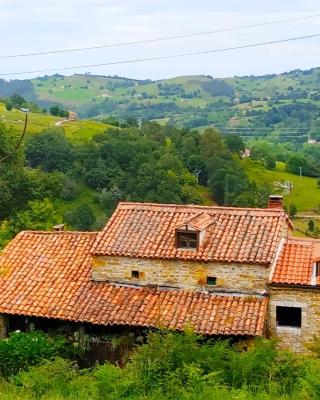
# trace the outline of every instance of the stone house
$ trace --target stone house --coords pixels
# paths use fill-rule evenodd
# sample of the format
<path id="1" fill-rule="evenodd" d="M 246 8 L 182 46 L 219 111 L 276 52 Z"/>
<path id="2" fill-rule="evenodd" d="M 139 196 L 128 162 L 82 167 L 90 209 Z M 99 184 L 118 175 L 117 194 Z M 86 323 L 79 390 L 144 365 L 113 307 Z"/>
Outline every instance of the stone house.
<path id="1" fill-rule="evenodd" d="M 282 197 L 271 195 L 267 209 L 260 209 L 132 203 L 120 203 L 103 230 L 97 233 L 56 231 L 48 232 L 25 231 L 17 235 L 0 254 L 0 326 L 2 335 L 15 327 L 17 319 L 25 319 L 41 326 L 58 321 L 68 321 L 78 326 L 135 329 L 163 327 L 179 331 L 189 326 L 202 335 L 238 338 L 251 338 L 255 336 L 277 336 L 282 342 L 298 351 L 304 350 L 305 346 L 320 329 L 320 298 L 319 294 L 320 241 L 295 239 L 290 236 L 292 225 L 282 206 Z"/>

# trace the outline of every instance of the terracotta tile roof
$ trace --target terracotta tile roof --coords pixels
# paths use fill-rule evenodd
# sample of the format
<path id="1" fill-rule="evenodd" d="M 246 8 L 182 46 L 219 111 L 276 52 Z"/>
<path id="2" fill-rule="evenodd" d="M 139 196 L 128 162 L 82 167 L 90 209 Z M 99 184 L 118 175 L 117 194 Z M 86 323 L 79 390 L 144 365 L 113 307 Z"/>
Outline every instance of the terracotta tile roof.
<path id="1" fill-rule="evenodd" d="M 205 229 L 214 223 L 214 221 L 209 214 L 205 213 L 197 215 L 194 217 L 190 218 L 177 226 L 177 228 L 182 228 L 186 226 L 187 226 L 196 230 L 201 231 Z"/>
<path id="2" fill-rule="evenodd" d="M 96 233 L 54 232 L 47 233 L 31 232 L 22 232 L 8 244 L 0 256 L 0 313 L 25 315 L 108 325 L 125 325 L 147 327 L 163 326 L 179 331 L 189 324 L 199 333 L 211 335 L 262 335 L 267 305 L 267 299 L 263 297 L 247 297 L 243 296 L 210 294 L 203 292 L 154 288 L 139 288 L 91 281 L 91 261 L 90 250 L 96 237 Z"/>
<path id="3" fill-rule="evenodd" d="M 284 245 L 276 263 L 275 269 L 271 281 L 272 283 L 281 284 L 311 285 L 312 269 L 313 262 L 320 259 L 320 241 L 309 239 L 298 239 L 290 238 Z M 320 282 L 316 283 L 320 285 Z"/>
<path id="4" fill-rule="evenodd" d="M 215 207 L 166 205 L 139 203 L 120 203 L 102 232 L 98 233 L 97 240 L 91 252 L 96 255 L 106 255 L 169 259 L 235 262 L 262 264 L 268 264 L 272 261 L 288 218 L 284 211 L 280 209 L 250 209 Z M 210 225 L 206 227 L 204 239 L 197 250 L 177 249 L 175 245 L 175 229 L 188 221 L 197 221 L 198 216 L 201 224 L 208 222 L 206 215 L 209 215 L 211 221 Z"/>

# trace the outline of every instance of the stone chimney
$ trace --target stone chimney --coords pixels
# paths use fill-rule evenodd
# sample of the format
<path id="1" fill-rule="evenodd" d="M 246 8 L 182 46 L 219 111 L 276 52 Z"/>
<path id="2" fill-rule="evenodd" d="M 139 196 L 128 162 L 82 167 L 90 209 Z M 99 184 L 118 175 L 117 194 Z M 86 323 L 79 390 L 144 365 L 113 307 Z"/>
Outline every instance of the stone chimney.
<path id="1" fill-rule="evenodd" d="M 268 208 L 272 208 L 273 209 L 277 208 L 278 209 L 283 209 L 283 197 L 279 195 L 270 195 L 269 197 L 268 204 Z"/>
<path id="2" fill-rule="evenodd" d="M 61 224 L 53 226 L 53 231 L 64 231 L 64 224 Z"/>

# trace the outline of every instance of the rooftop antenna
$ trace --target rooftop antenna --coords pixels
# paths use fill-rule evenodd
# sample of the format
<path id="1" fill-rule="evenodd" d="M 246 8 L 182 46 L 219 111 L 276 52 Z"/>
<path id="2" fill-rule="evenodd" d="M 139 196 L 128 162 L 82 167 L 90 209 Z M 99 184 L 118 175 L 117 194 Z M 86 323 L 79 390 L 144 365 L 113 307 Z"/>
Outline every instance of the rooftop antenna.
<path id="1" fill-rule="evenodd" d="M 292 191 L 294 186 L 292 181 L 274 181 L 273 184 L 275 190 L 283 191 L 281 192 L 286 195 L 290 195 Z"/>

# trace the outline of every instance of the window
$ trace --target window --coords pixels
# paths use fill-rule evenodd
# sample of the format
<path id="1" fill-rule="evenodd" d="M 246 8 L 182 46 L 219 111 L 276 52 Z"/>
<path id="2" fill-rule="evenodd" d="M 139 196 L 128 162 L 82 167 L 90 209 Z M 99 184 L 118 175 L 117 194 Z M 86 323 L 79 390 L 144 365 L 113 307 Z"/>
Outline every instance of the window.
<path id="1" fill-rule="evenodd" d="M 193 249 L 197 249 L 198 245 L 198 234 L 197 232 L 183 231 L 177 231 L 176 238 L 177 248 Z"/>
<path id="2" fill-rule="evenodd" d="M 318 277 L 320 276 L 320 262 L 316 262 L 315 272 L 315 276 Z"/>
<path id="3" fill-rule="evenodd" d="M 139 274 L 140 276 L 139 271 L 133 270 L 131 273 L 132 278 L 137 279 L 139 279 Z"/>
<path id="4" fill-rule="evenodd" d="M 277 326 L 282 327 L 280 326 L 293 327 L 300 328 L 301 326 L 301 308 L 297 307 L 291 307 L 277 306 L 276 309 L 276 314 Z"/>
<path id="5" fill-rule="evenodd" d="M 207 284 L 208 286 L 212 286 L 216 285 L 216 277 L 207 277 Z"/>

